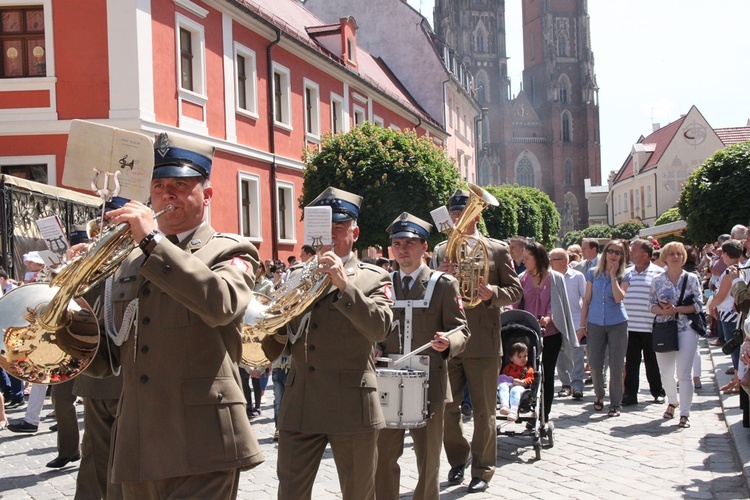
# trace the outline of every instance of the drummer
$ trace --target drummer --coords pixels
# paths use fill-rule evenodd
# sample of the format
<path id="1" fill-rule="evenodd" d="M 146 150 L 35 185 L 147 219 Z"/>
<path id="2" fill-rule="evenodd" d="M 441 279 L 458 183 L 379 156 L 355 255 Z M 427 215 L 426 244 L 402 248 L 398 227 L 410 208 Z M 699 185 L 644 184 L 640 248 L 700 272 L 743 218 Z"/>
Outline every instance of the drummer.
<path id="1" fill-rule="evenodd" d="M 433 499 L 439 497 L 439 471 L 443 434 L 444 404 L 452 399 L 448 381 L 447 360 L 463 351 L 466 341 L 470 335 L 456 279 L 447 274 L 432 270 L 423 264 L 422 258 L 428 247 L 427 241 L 432 225 L 404 211 L 388 228 L 393 256 L 400 269 L 392 274 L 396 302 L 393 307 L 395 326 L 386 341 L 378 345 L 384 356 L 405 354 L 429 342 L 432 347 L 423 352 L 429 356 L 429 375 L 428 406 L 430 414 L 424 427 L 410 429 L 419 472 L 418 482 L 413 495 L 413 499 Z M 405 430 L 392 428 L 381 429 L 378 441 L 378 461 L 376 475 L 376 495 L 378 499 L 399 499 L 400 468 L 397 461 L 403 452 Z M 462 326 L 460 331 L 448 337 L 443 333 Z"/>

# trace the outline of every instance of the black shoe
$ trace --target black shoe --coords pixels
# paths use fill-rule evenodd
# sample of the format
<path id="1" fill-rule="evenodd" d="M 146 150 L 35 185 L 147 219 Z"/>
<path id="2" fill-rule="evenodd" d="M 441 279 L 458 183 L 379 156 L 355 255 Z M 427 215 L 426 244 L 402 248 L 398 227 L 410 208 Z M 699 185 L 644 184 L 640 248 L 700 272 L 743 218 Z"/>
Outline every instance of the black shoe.
<path id="1" fill-rule="evenodd" d="M 592 379 L 589 377 L 584 380 L 584 384 L 587 385 L 592 385 L 593 383 Z"/>
<path id="2" fill-rule="evenodd" d="M 469 404 L 465 404 L 461 406 L 461 414 L 467 417 L 471 417 L 472 415 L 472 408 Z"/>
<path id="3" fill-rule="evenodd" d="M 583 392 L 580 390 L 573 390 L 572 394 L 572 398 L 576 400 L 581 400 L 583 397 Z"/>
<path id="4" fill-rule="evenodd" d="M 24 420 L 19 421 L 19 422 L 8 425 L 7 429 L 13 432 L 26 433 L 33 433 L 38 431 L 38 425 L 31 424 Z"/>
<path id="5" fill-rule="evenodd" d="M 621 406 L 626 406 L 637 405 L 638 403 L 637 398 L 628 396 L 626 396 L 622 398 Z"/>
<path id="6" fill-rule="evenodd" d="M 23 398 L 19 398 L 21 399 L 11 400 L 7 401 L 4 405 L 5 409 L 13 409 L 23 407 L 26 403 L 25 399 Z"/>
<path id="7" fill-rule="evenodd" d="M 58 457 L 46 464 L 46 467 L 51 468 L 61 468 L 67 465 L 68 463 L 73 462 L 80 460 L 80 454 L 69 457 Z"/>
<path id="8" fill-rule="evenodd" d="M 664 404 L 665 402 L 665 397 L 660 395 L 661 396 L 655 396 L 654 399 L 654 403 L 659 404 Z"/>
<path id="9" fill-rule="evenodd" d="M 462 482 L 464 478 L 464 470 L 468 467 L 468 463 L 451 468 L 448 475 L 448 482 L 452 484 L 458 484 Z"/>
<path id="10" fill-rule="evenodd" d="M 486 491 L 488 487 L 488 483 L 480 478 L 476 477 L 473 477 L 468 487 L 468 493 L 482 492 Z"/>
<path id="11" fill-rule="evenodd" d="M 58 428 L 58 426 L 59 425 L 55 424 L 51 426 L 50 427 L 50 431 L 55 432 L 57 432 Z"/>

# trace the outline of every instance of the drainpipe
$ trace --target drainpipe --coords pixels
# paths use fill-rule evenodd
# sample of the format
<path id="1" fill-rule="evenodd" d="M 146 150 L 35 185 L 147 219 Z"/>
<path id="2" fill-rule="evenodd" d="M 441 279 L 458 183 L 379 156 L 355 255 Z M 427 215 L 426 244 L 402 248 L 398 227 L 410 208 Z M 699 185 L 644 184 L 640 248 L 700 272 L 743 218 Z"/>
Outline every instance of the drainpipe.
<path id="1" fill-rule="evenodd" d="M 655 214 L 655 218 L 658 218 L 660 214 L 659 212 L 658 201 L 658 174 L 655 170 L 654 175 L 655 180 L 654 189 L 654 200 Z"/>
<path id="2" fill-rule="evenodd" d="M 281 41 L 281 30 L 275 27 L 276 35 L 276 39 L 269 44 L 266 49 L 268 82 L 267 87 L 268 98 L 269 142 L 269 151 L 272 156 L 270 175 L 271 207 L 272 241 L 272 259 L 278 259 L 278 213 L 276 209 L 277 203 L 277 165 L 275 152 L 274 103 L 274 76 L 272 62 L 272 48 Z"/>

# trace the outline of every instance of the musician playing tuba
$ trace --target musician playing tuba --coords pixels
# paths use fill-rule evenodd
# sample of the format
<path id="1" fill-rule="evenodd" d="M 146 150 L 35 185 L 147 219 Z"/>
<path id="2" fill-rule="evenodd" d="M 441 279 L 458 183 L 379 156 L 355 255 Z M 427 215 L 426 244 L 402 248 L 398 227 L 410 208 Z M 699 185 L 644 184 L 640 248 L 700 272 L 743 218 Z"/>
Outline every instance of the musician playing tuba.
<path id="1" fill-rule="evenodd" d="M 469 484 L 469 492 L 485 491 L 494 473 L 496 458 L 496 389 L 498 372 L 502 354 L 500 313 L 502 307 L 518 302 L 522 295 L 522 288 L 511 263 L 507 244 L 481 235 L 477 229 L 480 215 L 476 214 L 461 231 L 465 234 L 475 236 L 467 241 L 468 246 L 481 242 L 487 248 L 488 262 L 488 278 L 477 283 L 477 293 L 481 301 L 474 307 L 465 309 L 471 335 L 464 352 L 449 361 L 449 378 L 453 402 L 446 407 L 444 437 L 444 446 L 451 468 L 447 478 L 450 483 L 457 484 L 463 481 L 465 469 L 471 461 L 471 480 Z M 464 389 L 468 383 L 474 415 L 474 434 L 470 443 L 463 433 L 461 426 L 461 405 Z M 455 224 L 459 221 L 473 193 L 468 190 L 459 190 L 449 199 L 449 213 Z M 433 268 L 454 275 L 458 268 L 457 263 L 445 260 L 446 242 L 435 247 L 432 263 Z"/>
<path id="2" fill-rule="evenodd" d="M 104 321 L 107 334 L 90 369 L 93 375 L 104 375 L 111 370 L 108 355 L 111 351 L 114 364 L 122 367 L 123 386 L 111 457 L 111 481 L 123 484 L 124 498 L 183 497 L 236 498 L 240 471 L 263 463 L 261 451 L 245 413 L 245 403 L 238 367 L 241 355 L 241 328 L 259 260 L 256 247 L 238 237 L 217 233 L 205 219 L 214 193 L 209 181 L 214 149 L 201 142 L 171 133 L 162 133 L 155 143 L 155 165 L 149 191 L 154 211 L 160 212 L 170 205 L 174 208 L 155 221 L 152 209 L 135 200 L 107 213 L 115 224 L 128 223 L 136 247 L 104 286 Z"/>
<path id="3" fill-rule="evenodd" d="M 324 451 L 329 443 L 335 456 L 347 458 L 335 460 L 344 500 L 375 499 L 375 475 L 378 430 L 385 426 L 378 395 L 373 354 L 374 343 L 383 341 L 391 330 L 392 313 L 390 308 L 393 294 L 390 275 L 380 267 L 360 262 L 352 251 L 360 231 L 357 223 L 362 197 L 330 186 L 312 202 L 310 206 L 330 206 L 332 210 L 332 248 L 322 247 L 318 257 L 319 272 L 330 277 L 330 285 L 308 307 L 274 335 L 266 336 L 262 341 L 267 358 L 273 361 L 285 347 L 291 354 L 291 365 L 278 419 L 279 436 L 277 473 L 279 480 L 278 498 L 291 500 L 310 499 L 314 480 Z M 303 269 L 293 269 L 288 280 L 293 280 Z"/>
<path id="4" fill-rule="evenodd" d="M 400 269 L 392 274 L 395 295 L 393 331 L 382 345 L 383 356 L 405 354 L 427 343 L 432 345 L 425 353 L 429 360 L 428 395 L 427 399 L 429 412 L 425 426 L 408 430 L 414 443 L 419 477 L 413 495 L 414 500 L 440 498 L 439 473 L 443 434 L 443 420 L 446 401 L 450 401 L 447 361 L 463 351 L 470 335 L 457 281 L 450 275 L 429 269 L 422 261 L 432 225 L 404 211 L 389 227 L 392 255 Z M 398 460 L 403 453 L 405 429 L 386 428 L 380 431 L 378 442 L 378 466 L 376 476 L 377 498 L 399 498 L 400 484 Z M 463 326 L 461 331 L 448 337 L 443 333 Z"/>

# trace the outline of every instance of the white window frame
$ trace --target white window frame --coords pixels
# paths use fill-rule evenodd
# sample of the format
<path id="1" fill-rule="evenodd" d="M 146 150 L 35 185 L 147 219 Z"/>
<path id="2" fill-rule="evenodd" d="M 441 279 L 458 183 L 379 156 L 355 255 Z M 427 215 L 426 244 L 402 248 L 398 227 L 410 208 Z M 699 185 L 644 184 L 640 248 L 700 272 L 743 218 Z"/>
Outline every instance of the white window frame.
<path id="1" fill-rule="evenodd" d="M 236 42 L 235 41 L 234 48 L 235 82 L 235 113 L 257 119 L 259 118 L 258 111 L 257 80 L 256 52 Z M 246 104 L 247 108 L 241 108 L 239 104 L 239 69 L 237 59 L 238 54 L 245 59 L 245 88 Z"/>
<path id="2" fill-rule="evenodd" d="M 628 193 L 626 192 L 624 192 L 622 196 L 623 196 L 623 209 L 626 213 L 629 210 L 628 205 Z"/>
<path id="3" fill-rule="evenodd" d="M 652 204 L 652 187 L 653 186 L 650 185 L 646 186 L 646 206 L 651 208 Z"/>
<path id="4" fill-rule="evenodd" d="M 366 120 L 366 114 L 364 108 L 355 104 L 353 105 L 352 122 L 354 128 L 358 126 L 363 125 Z M 361 117 L 361 122 L 358 123 L 358 117 Z"/>
<path id="5" fill-rule="evenodd" d="M 303 82 L 304 125 L 307 140 L 311 142 L 319 142 L 321 133 L 320 118 L 320 92 L 318 84 L 304 77 Z M 308 93 L 309 91 L 311 103 L 308 103 Z M 310 118 L 310 129 L 308 131 L 308 119 Z M 309 107 L 311 116 L 308 117 L 308 109 Z"/>
<path id="6" fill-rule="evenodd" d="M 330 93 L 331 107 L 331 116 L 330 129 L 333 134 L 347 131 L 346 130 L 345 124 L 344 103 L 344 98 L 334 93 Z M 334 123 L 338 123 L 339 130 L 334 130 Z"/>
<path id="7" fill-rule="evenodd" d="M 291 87 L 291 74 L 289 69 L 279 64 L 274 62 L 272 66 L 274 77 L 272 82 L 273 88 L 273 108 L 274 126 L 282 128 L 291 131 L 293 130 L 292 123 Z M 276 101 L 275 97 L 277 89 L 276 88 L 275 76 L 278 72 L 280 76 L 280 83 L 282 95 L 281 98 L 281 121 L 276 121 Z"/>
<path id="8" fill-rule="evenodd" d="M 238 172 L 238 219 L 239 223 L 237 233 L 248 239 L 254 243 L 259 243 L 263 241 L 262 236 L 262 219 L 261 215 L 262 211 L 260 189 L 260 176 L 244 172 Z M 245 235 L 243 229 L 246 215 L 242 204 L 243 200 L 242 195 L 243 187 L 243 183 L 248 183 L 248 192 L 250 204 L 250 208 L 248 216 L 249 235 Z"/>
<path id="9" fill-rule="evenodd" d="M 373 118 L 373 123 L 378 126 L 381 127 L 385 127 L 383 118 L 377 115 L 374 115 Z"/>
<path id="10" fill-rule="evenodd" d="M 31 155 L 29 156 L 0 156 L 0 166 L 36 165 L 46 165 L 47 169 L 47 185 L 57 187 L 56 155 Z"/>
<path id="11" fill-rule="evenodd" d="M 180 97 L 189 101 L 203 106 L 207 100 L 206 83 L 205 26 L 195 22 L 182 14 L 176 13 L 175 16 L 176 24 L 175 35 L 177 68 L 177 84 Z M 182 88 L 181 67 L 182 63 L 181 58 L 180 31 L 182 27 L 191 33 L 193 56 L 193 66 L 192 70 L 194 90 L 190 90 Z"/>
<path id="12" fill-rule="evenodd" d="M 280 198 L 277 194 L 276 201 L 276 205 L 275 209 L 277 214 L 278 243 L 296 245 L 296 220 L 295 216 L 296 212 L 294 204 L 295 200 L 295 187 L 293 183 L 282 181 L 277 181 L 277 190 L 283 190 L 289 192 L 289 202 L 291 205 L 284 215 L 284 222 L 288 230 L 287 238 L 282 238 L 281 225 L 282 214 L 280 212 L 280 206 L 279 204 Z"/>

